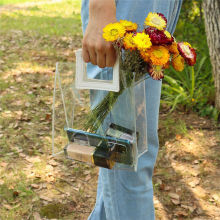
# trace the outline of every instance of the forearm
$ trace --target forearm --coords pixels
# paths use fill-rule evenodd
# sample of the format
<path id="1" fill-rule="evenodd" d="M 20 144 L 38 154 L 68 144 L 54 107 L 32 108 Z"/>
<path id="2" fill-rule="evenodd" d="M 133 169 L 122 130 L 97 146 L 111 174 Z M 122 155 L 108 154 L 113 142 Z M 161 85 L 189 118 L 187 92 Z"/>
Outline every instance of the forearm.
<path id="1" fill-rule="evenodd" d="M 90 0 L 89 9 L 89 20 L 93 20 L 97 21 L 98 20 L 103 21 L 107 20 L 106 21 L 111 19 L 111 21 L 113 17 L 114 18 L 116 19 L 116 9 L 115 0 Z"/>

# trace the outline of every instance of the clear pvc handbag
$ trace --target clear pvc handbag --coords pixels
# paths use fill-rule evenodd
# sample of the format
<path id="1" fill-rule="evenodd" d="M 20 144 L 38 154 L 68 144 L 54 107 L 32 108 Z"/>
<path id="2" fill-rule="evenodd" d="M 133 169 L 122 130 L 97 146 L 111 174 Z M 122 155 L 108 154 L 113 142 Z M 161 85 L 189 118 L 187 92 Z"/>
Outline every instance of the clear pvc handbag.
<path id="1" fill-rule="evenodd" d="M 101 71 L 93 78 L 89 78 L 87 73 L 86 66 L 82 59 L 81 50 L 76 51 L 76 63 L 57 63 L 54 83 L 53 106 L 52 129 L 52 155 L 69 159 L 110 169 L 122 169 L 136 171 L 138 159 L 147 149 L 147 134 L 145 84 L 144 80 L 136 82 L 134 77 L 132 83 L 128 86 L 124 76 L 127 74 L 120 71 L 119 58 L 110 77 L 106 71 Z"/>

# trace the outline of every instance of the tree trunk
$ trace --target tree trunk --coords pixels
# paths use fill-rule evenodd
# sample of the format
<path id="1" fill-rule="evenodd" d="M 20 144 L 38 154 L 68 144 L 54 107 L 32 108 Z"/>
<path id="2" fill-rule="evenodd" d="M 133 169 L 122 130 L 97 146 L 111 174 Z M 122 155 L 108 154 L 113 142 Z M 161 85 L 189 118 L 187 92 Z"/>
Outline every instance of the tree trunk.
<path id="1" fill-rule="evenodd" d="M 207 38 L 207 40 L 209 48 L 210 57 L 212 65 L 213 71 L 213 75 L 215 83 L 215 95 L 216 93 L 215 100 L 215 104 L 216 108 L 220 110 L 220 1 L 218 0 L 204 0 L 203 3 L 203 7 L 205 18 L 205 23 Z"/>

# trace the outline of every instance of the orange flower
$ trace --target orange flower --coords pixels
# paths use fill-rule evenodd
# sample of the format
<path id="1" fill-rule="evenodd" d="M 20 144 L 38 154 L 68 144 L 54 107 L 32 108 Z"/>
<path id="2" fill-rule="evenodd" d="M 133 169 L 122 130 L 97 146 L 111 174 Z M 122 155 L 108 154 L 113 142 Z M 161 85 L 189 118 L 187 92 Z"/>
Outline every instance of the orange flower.
<path id="1" fill-rule="evenodd" d="M 178 47 L 177 43 L 175 42 L 172 43 L 172 44 L 168 46 L 169 52 L 172 54 L 179 54 Z"/>
<path id="2" fill-rule="evenodd" d="M 183 71 L 184 67 L 185 60 L 184 59 L 181 55 L 177 55 L 175 56 L 174 54 L 172 61 L 172 65 L 176 71 L 180 71 L 179 72 Z"/>
<path id="3" fill-rule="evenodd" d="M 149 55 L 149 50 L 144 50 L 146 51 L 140 51 L 140 54 L 144 61 L 148 63 L 151 61 Z"/>
<path id="4" fill-rule="evenodd" d="M 169 52 L 167 48 L 163 46 L 152 46 L 149 51 L 149 56 L 151 61 L 153 65 L 161 65 L 161 66 L 166 64 L 169 60 L 170 56 Z"/>
<path id="5" fill-rule="evenodd" d="M 164 66 L 163 64 L 164 69 L 168 69 L 170 66 L 170 61 L 168 61 Z"/>

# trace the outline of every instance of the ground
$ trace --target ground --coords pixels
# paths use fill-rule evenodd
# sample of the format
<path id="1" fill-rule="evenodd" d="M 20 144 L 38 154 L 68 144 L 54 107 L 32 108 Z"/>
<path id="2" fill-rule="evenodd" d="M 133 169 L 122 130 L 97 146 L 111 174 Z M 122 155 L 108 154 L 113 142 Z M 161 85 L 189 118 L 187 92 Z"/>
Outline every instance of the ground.
<path id="1" fill-rule="evenodd" d="M 86 219 L 94 206 L 96 192 L 98 168 L 61 159 L 51 157 L 51 119 L 53 84 L 56 61 L 74 62 L 74 50 L 80 47 L 82 38 L 80 24 L 80 1 L 76 0 L 50 1 L 43 1 L 34 1 L 17 4 L 5 5 L 16 1 L 0 1 L 0 33 L 0 183 L 0 219 L 4 220 L 35 219 Z M 159 133 L 160 141 L 160 148 L 153 179 L 155 194 L 154 199 L 157 219 L 165 220 L 170 219 L 219 220 L 220 215 L 220 128 L 212 120 L 200 117 L 195 113 L 175 112 L 169 115 L 162 105 L 160 115 Z"/>

